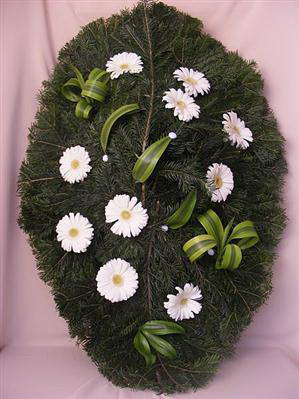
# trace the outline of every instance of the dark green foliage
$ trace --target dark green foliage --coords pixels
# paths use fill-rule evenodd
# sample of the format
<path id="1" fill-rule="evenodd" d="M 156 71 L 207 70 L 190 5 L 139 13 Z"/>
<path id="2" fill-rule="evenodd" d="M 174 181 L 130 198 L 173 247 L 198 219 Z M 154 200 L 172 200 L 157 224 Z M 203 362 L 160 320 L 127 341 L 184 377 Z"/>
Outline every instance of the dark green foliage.
<path id="1" fill-rule="evenodd" d="M 167 393 L 180 392 L 202 387 L 216 371 L 221 360 L 231 355 L 242 330 L 251 322 L 254 313 L 267 298 L 271 290 L 271 271 L 276 247 L 285 224 L 285 216 L 280 204 L 280 196 L 286 165 L 283 154 L 283 139 L 279 132 L 274 118 L 263 95 L 263 82 L 254 62 L 246 62 L 235 53 L 227 52 L 220 43 L 203 32 L 201 22 L 161 3 L 148 2 L 146 7 L 142 2 L 131 12 L 125 11 L 105 21 L 100 19 L 88 25 L 62 49 L 51 80 L 46 82 L 40 96 L 40 108 L 30 132 L 27 156 L 21 167 L 19 182 L 21 201 L 20 225 L 28 234 L 37 259 L 40 276 L 51 287 L 60 315 L 68 321 L 71 336 L 77 338 L 102 373 L 116 385 Z M 212 206 L 225 225 L 234 216 L 236 224 L 249 218 L 254 222 L 261 241 L 245 252 L 240 266 L 236 271 L 215 270 L 213 257 L 207 257 L 191 265 L 181 247 L 186 241 L 203 230 L 195 217 L 181 229 L 162 232 L 161 225 L 178 207 L 192 189 L 199 190 L 194 216 L 204 212 Z M 195 319 L 178 322 L 187 332 L 181 335 L 169 335 L 168 339 L 179 355 L 174 361 L 159 357 L 151 369 L 146 369 L 144 360 L 133 347 L 133 340 L 140 326 L 150 320 L 170 320 L 163 306 L 167 294 L 175 292 L 175 286 L 182 286 L 187 282 L 200 285 L 203 295 L 203 310 Z M 76 118 L 73 103 L 62 97 L 61 86 L 74 75 L 68 64 L 78 67 L 85 79 L 94 67 L 103 68 L 109 57 L 121 51 L 135 52 L 143 58 L 144 72 L 133 75 L 127 74 L 111 82 L 111 94 L 90 121 Z M 195 100 L 201 107 L 200 118 L 184 124 L 174 117 L 172 111 L 165 109 L 161 100 L 164 90 L 180 87 L 173 77 L 172 72 L 180 66 L 192 67 L 205 73 L 211 84 L 211 93 Z M 143 199 L 150 216 L 149 224 L 136 239 L 125 239 L 112 234 L 104 219 L 104 207 L 114 195 L 124 193 Z M 139 274 L 139 288 L 134 296 L 125 302 L 111 303 L 97 293 L 95 277 L 100 266 L 115 256 L 130 261 Z M 65 253 L 56 239 L 55 227 L 58 221 L 68 212 L 79 212 L 90 220 L 95 229 L 95 238 L 85 254 Z M 59 159 L 66 147 L 82 144 L 90 154 L 93 170 L 83 182 L 71 185 L 63 181 L 59 172 Z M 177 132 L 178 138 L 171 143 L 142 191 L 142 185 L 133 181 L 132 170 L 137 158 L 147 147 L 171 131 Z M 235 188 L 225 203 L 212 204 L 205 190 L 204 179 L 208 166 L 214 162 L 224 162 L 234 172 Z M 255 140 L 246 151 L 238 150 L 225 141 L 221 126 L 222 113 L 234 110 L 253 132 Z M 118 121 L 111 132 L 108 149 L 109 163 L 103 163 L 99 134 L 107 117 L 120 106 L 138 102 L 143 111 Z"/>

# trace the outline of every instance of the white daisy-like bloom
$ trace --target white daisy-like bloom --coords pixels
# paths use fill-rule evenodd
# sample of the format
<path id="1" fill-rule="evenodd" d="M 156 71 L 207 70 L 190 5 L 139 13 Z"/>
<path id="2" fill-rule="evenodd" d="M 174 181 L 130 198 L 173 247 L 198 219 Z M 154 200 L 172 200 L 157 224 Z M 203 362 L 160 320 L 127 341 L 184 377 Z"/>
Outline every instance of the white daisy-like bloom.
<path id="1" fill-rule="evenodd" d="M 87 248 L 90 244 L 92 240 L 94 230 L 88 219 L 80 214 L 69 213 L 69 215 L 65 215 L 58 223 L 56 227 L 57 236 L 57 240 L 60 242 L 63 249 L 68 252 L 72 251 L 76 253 L 85 252 Z"/>
<path id="2" fill-rule="evenodd" d="M 164 96 L 163 96 L 162 100 L 166 102 L 165 108 L 174 109 L 174 116 L 178 116 L 179 120 L 183 121 L 188 122 L 194 118 L 199 118 L 200 108 L 195 102 L 194 98 L 189 95 L 190 94 L 185 93 L 180 89 L 176 90 L 172 88 L 166 91 Z"/>
<path id="3" fill-rule="evenodd" d="M 167 295 L 168 301 L 164 302 L 164 306 L 167 310 L 169 316 L 176 321 L 179 320 L 194 318 L 194 314 L 198 314 L 202 309 L 202 305 L 196 301 L 202 299 L 201 290 L 196 286 L 191 283 L 186 283 L 183 289 L 176 287 L 178 294 L 176 295 Z"/>
<path id="4" fill-rule="evenodd" d="M 227 197 L 232 191 L 234 187 L 233 173 L 229 167 L 221 163 L 213 163 L 208 169 L 206 176 L 207 180 L 207 184 L 212 196 L 211 199 L 213 202 L 217 202 L 226 201 Z"/>
<path id="5" fill-rule="evenodd" d="M 115 55 L 109 59 L 109 60 L 106 64 L 106 71 L 111 73 L 111 79 L 117 79 L 121 75 L 125 73 L 140 73 L 143 69 L 143 63 L 141 57 L 134 53 L 123 52 Z"/>
<path id="6" fill-rule="evenodd" d="M 64 151 L 59 161 L 60 165 L 60 173 L 64 180 L 72 184 L 76 182 L 79 182 L 85 179 L 92 168 L 89 164 L 90 158 L 88 152 L 82 146 L 76 145 L 78 146 L 68 148 Z"/>
<path id="7" fill-rule="evenodd" d="M 126 300 L 135 294 L 138 287 L 138 275 L 135 269 L 129 263 L 122 259 L 118 258 L 109 261 L 99 269 L 96 277 L 97 283 L 97 291 L 108 300 L 112 302 L 117 302 Z"/>
<path id="8" fill-rule="evenodd" d="M 206 79 L 204 74 L 198 71 L 194 71 L 192 68 L 190 69 L 183 67 L 179 69 L 175 70 L 174 76 L 178 81 L 182 81 L 185 88 L 186 93 L 192 96 L 197 97 L 198 94 L 204 95 L 204 94 L 209 92 L 210 88 L 210 82 Z"/>
<path id="9" fill-rule="evenodd" d="M 147 210 L 143 208 L 141 202 L 136 203 L 138 201 L 136 197 L 129 198 L 131 197 L 125 194 L 121 195 L 116 195 L 113 199 L 109 201 L 108 205 L 105 207 L 106 223 L 116 222 L 112 225 L 111 230 L 115 235 L 121 235 L 124 237 L 138 236 L 143 228 L 147 225 L 148 217 Z"/>
<path id="10" fill-rule="evenodd" d="M 222 122 L 224 132 L 228 134 L 228 137 L 232 145 L 236 145 L 236 149 L 237 148 L 245 149 L 249 147 L 249 142 L 253 142 L 253 138 L 251 130 L 245 126 L 245 122 L 241 120 L 235 112 L 229 112 L 222 115 L 224 119 Z"/>

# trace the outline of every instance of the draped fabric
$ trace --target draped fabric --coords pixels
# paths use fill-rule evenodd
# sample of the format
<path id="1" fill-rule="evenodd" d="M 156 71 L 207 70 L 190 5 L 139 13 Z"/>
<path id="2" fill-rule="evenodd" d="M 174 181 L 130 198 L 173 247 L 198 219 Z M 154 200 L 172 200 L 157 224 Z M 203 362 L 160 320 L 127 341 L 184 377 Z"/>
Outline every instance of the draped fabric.
<path id="1" fill-rule="evenodd" d="M 1 182 L 1 219 L 0 320 L 0 399 L 148 399 L 157 397 L 152 393 L 134 392 L 112 386 L 97 370 L 85 353 L 69 337 L 65 321 L 58 317 L 49 289 L 38 278 L 33 255 L 24 235 L 17 226 L 19 200 L 16 195 L 16 184 L 19 167 L 26 151 L 28 130 L 38 106 L 36 97 L 42 81 L 48 79 L 55 63 L 58 50 L 79 31 L 80 27 L 101 16 L 107 17 L 125 7 L 129 7 L 135 2 L 128 0 L 47 0 L 1 0 Z M 298 51 L 299 23 L 299 5 L 297 1 L 188 0 L 164 1 L 203 20 L 206 31 L 221 41 L 229 50 L 237 50 L 242 57 L 256 60 L 265 80 L 265 94 L 277 117 L 281 130 L 287 141 L 287 156 L 289 172 L 284 190 L 285 205 L 289 219 L 274 267 L 273 292 L 267 304 L 260 309 L 250 327 L 246 330 L 237 346 L 235 357 L 223 363 L 217 375 L 206 389 L 188 394 L 171 396 L 172 398 L 193 399 L 294 399 L 299 397 L 299 270 L 298 261 L 299 213 L 297 208 L 299 192 L 299 120 L 298 115 L 299 93 L 299 55 Z"/>

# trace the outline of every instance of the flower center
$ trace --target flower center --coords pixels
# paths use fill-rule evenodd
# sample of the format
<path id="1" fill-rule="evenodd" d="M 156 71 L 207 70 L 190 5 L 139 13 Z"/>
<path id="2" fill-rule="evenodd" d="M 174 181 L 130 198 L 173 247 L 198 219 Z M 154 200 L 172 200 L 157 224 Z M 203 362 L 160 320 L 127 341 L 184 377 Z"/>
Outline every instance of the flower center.
<path id="1" fill-rule="evenodd" d="M 220 176 L 216 176 L 214 181 L 216 189 L 220 189 L 223 185 L 223 181 L 221 177 Z"/>
<path id="2" fill-rule="evenodd" d="M 123 64 L 122 65 L 121 63 L 120 68 L 124 70 L 129 68 L 129 65 L 126 63 Z"/>
<path id="3" fill-rule="evenodd" d="M 129 220 L 131 217 L 131 212 L 130 212 L 127 210 L 123 210 L 121 213 L 121 218 L 124 220 Z"/>
<path id="4" fill-rule="evenodd" d="M 193 86 L 194 86 L 198 83 L 197 82 L 194 78 L 190 77 L 189 76 L 186 80 L 186 82 L 192 85 Z"/>
<path id="5" fill-rule="evenodd" d="M 188 302 L 188 298 L 182 298 L 180 302 L 181 305 L 186 305 Z"/>
<path id="6" fill-rule="evenodd" d="M 71 164 L 71 168 L 73 169 L 77 169 L 79 167 L 80 163 L 78 160 L 72 160 Z"/>
<path id="7" fill-rule="evenodd" d="M 79 232 L 77 228 L 71 228 L 69 231 L 69 235 L 74 238 L 75 237 L 79 234 Z"/>
<path id="8" fill-rule="evenodd" d="M 123 281 L 123 277 L 119 274 L 114 274 L 112 280 L 114 285 L 118 286 L 122 285 Z"/>
<path id="9" fill-rule="evenodd" d="M 240 132 L 240 130 L 238 126 L 234 126 L 233 129 L 236 134 L 238 135 L 242 134 Z"/>
<path id="10" fill-rule="evenodd" d="M 186 106 L 185 102 L 184 102 L 180 100 L 178 101 L 177 102 L 177 106 L 180 110 L 184 110 L 186 107 Z"/>

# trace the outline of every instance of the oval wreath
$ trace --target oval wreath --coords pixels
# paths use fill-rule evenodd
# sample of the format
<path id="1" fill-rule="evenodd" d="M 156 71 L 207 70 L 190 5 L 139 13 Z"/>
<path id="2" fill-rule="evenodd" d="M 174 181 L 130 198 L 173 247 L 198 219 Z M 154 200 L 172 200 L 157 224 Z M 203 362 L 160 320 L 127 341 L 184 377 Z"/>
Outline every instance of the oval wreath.
<path id="1" fill-rule="evenodd" d="M 262 92 L 263 82 L 254 62 L 244 61 L 237 53 L 226 51 L 222 44 L 203 32 L 200 21 L 161 3 L 142 1 L 131 11 L 125 11 L 106 20 L 99 19 L 89 24 L 61 50 L 52 78 L 44 84 L 36 119 L 30 131 L 28 152 L 20 170 L 19 188 L 21 203 L 20 225 L 28 234 L 37 259 L 40 276 L 51 288 L 60 315 L 67 320 L 71 336 L 77 339 L 103 374 L 116 385 L 165 393 L 182 392 L 204 386 L 215 372 L 220 362 L 232 354 L 234 345 L 260 305 L 266 300 L 271 290 L 271 270 L 277 244 L 285 223 L 285 216 L 280 204 L 281 189 L 286 168 L 283 139 Z"/>

